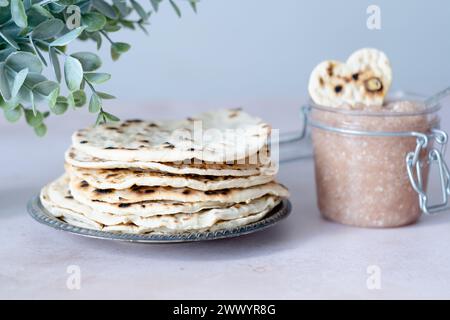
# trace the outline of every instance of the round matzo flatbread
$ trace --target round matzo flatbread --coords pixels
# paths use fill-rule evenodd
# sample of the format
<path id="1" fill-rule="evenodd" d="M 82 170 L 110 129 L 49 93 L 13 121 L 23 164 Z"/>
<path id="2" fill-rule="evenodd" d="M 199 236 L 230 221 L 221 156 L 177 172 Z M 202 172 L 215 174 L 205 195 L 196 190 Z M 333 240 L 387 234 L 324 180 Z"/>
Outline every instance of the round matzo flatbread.
<path id="1" fill-rule="evenodd" d="M 187 161 L 158 163 L 160 162 L 107 160 L 94 157 L 72 147 L 65 153 L 65 161 L 69 164 L 80 168 L 93 169 L 135 169 L 152 170 L 182 175 L 187 174 L 219 176 L 240 176 L 263 175 L 273 175 L 279 170 L 275 163 L 271 163 L 263 153 L 258 153 L 254 160 L 250 157 L 243 160 L 226 163 L 209 163 L 194 159 Z"/>
<path id="2" fill-rule="evenodd" d="M 392 71 L 389 60 L 383 52 L 376 49 L 364 48 L 353 53 L 345 63 L 333 60 L 325 61 L 316 66 L 312 72 L 310 77 L 308 89 L 311 97 L 316 104 L 329 107 L 342 107 L 346 105 L 353 107 L 359 104 L 371 106 L 381 106 L 392 82 Z"/>
<path id="3" fill-rule="evenodd" d="M 207 202 L 182 203 L 175 201 L 150 201 L 131 204 L 113 204 L 81 198 L 81 202 L 77 197 L 78 203 L 90 206 L 93 209 L 102 212 L 106 212 L 117 215 L 128 215 L 132 214 L 144 217 L 166 214 L 187 213 L 193 213 L 210 208 L 217 208 L 234 205 L 233 203 Z M 64 175 L 48 185 L 48 194 L 59 203 L 66 203 L 73 199 L 74 197 L 68 187 L 70 179 L 68 175 Z M 83 212 L 84 207 L 80 207 L 75 211 Z M 62 190 L 66 191 L 63 193 L 60 191 Z"/>
<path id="4" fill-rule="evenodd" d="M 230 229 L 238 227 L 247 225 L 254 222 L 258 221 L 265 217 L 267 214 L 271 212 L 271 209 L 267 209 L 259 213 L 255 214 L 232 220 L 220 221 L 208 228 L 190 230 L 182 231 L 183 232 L 195 232 L 216 231 L 226 229 Z M 160 234 L 167 234 L 180 233 L 182 232 L 173 229 L 163 228 L 155 229 L 143 226 L 125 225 L 117 225 L 113 226 L 104 226 L 102 231 L 139 234 L 151 233 Z"/>
<path id="5" fill-rule="evenodd" d="M 265 195 L 272 195 L 280 197 L 289 197 L 289 192 L 285 187 L 275 182 L 270 182 L 265 184 L 242 189 L 238 188 L 217 190 L 203 191 L 186 188 L 135 186 L 131 188 L 118 190 L 114 189 L 98 189 L 92 186 L 86 181 L 74 176 L 70 178 L 69 188 L 74 198 L 83 203 L 89 201 L 94 203 L 100 201 L 123 206 L 129 204 L 146 201 L 167 201 L 188 202 L 192 203 L 203 202 L 236 203 L 244 202 L 261 197 Z"/>
<path id="6" fill-rule="evenodd" d="M 276 205 L 280 203 L 280 199 L 272 196 L 267 196 L 254 200 L 249 203 L 237 204 L 229 207 L 203 210 L 197 213 L 189 214 L 183 214 L 163 215 L 146 218 L 134 215 L 123 215 L 119 216 L 108 213 L 96 211 L 89 207 L 78 202 L 68 195 L 68 187 L 56 189 L 60 195 L 51 197 L 49 193 L 49 186 L 46 186 L 41 192 L 41 202 L 52 214 L 63 219 L 69 223 L 79 226 L 92 228 L 97 230 L 130 232 L 134 233 L 138 233 L 154 231 L 165 232 L 182 232 L 209 228 L 220 222 L 239 219 L 243 218 L 273 209 Z M 104 229 L 109 226 L 114 228 Z"/>
<path id="7" fill-rule="evenodd" d="M 246 188 L 267 183 L 274 179 L 274 175 L 259 175 L 244 177 L 220 176 L 180 175 L 173 174 L 157 171 L 134 169 L 89 169 L 66 165 L 66 171 L 80 179 L 87 181 L 93 187 L 99 189 L 126 189 L 135 186 L 167 186 L 175 188 L 182 188 L 184 187 L 203 191 L 236 188 Z"/>
<path id="8" fill-rule="evenodd" d="M 211 112 L 206 112 L 195 117 L 179 121 L 168 121 L 150 122 L 139 120 L 130 120 L 123 122 L 106 124 L 80 130 L 72 134 L 73 147 L 95 157 L 111 160 L 132 161 L 172 162 L 195 158 L 203 161 L 224 162 L 244 159 L 249 156 L 255 154 L 267 144 L 271 128 L 259 118 L 253 117 L 239 109 L 232 110 L 219 110 Z"/>

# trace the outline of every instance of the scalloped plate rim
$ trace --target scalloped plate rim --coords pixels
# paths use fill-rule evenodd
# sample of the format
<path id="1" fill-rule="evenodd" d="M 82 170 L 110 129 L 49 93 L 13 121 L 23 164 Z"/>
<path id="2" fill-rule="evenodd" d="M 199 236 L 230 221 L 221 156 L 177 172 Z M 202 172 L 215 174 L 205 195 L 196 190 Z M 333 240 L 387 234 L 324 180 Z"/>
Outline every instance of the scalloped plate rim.
<path id="1" fill-rule="evenodd" d="M 29 201 L 27 205 L 27 210 L 29 214 L 33 219 L 42 224 L 53 228 L 60 231 L 64 231 L 75 235 L 98 239 L 138 243 L 155 244 L 208 241 L 238 237 L 267 229 L 290 215 L 292 208 L 291 202 L 287 199 L 283 199 L 281 203 L 274 208 L 271 212 L 262 219 L 247 225 L 237 227 L 229 229 L 224 229 L 213 231 L 170 234 L 143 234 L 117 233 L 78 227 L 65 222 L 51 215 L 42 205 L 38 195 L 34 195 Z"/>

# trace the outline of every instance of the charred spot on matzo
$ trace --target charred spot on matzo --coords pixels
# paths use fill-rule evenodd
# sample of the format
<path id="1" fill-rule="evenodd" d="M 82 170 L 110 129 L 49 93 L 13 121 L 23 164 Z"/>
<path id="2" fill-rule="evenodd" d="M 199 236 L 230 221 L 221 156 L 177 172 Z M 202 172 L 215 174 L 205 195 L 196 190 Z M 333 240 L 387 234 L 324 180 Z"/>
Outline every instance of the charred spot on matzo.
<path id="1" fill-rule="evenodd" d="M 172 143 L 168 142 L 166 142 L 163 144 L 164 148 L 170 149 L 174 149 L 175 147 Z"/>
<path id="2" fill-rule="evenodd" d="M 325 83 L 323 78 L 321 76 L 319 79 L 320 86 L 323 87 L 324 87 Z"/>
<path id="3" fill-rule="evenodd" d="M 130 187 L 131 190 L 136 192 L 137 191 L 141 189 L 143 187 L 136 185 L 134 185 Z"/>
<path id="4" fill-rule="evenodd" d="M 335 65 L 331 62 L 330 62 L 327 68 L 327 70 L 326 70 L 329 77 L 333 77 L 334 73 L 334 71 Z"/>
<path id="5" fill-rule="evenodd" d="M 89 184 L 87 181 L 83 180 L 82 180 L 79 185 L 81 188 L 86 188 L 90 185 Z"/>
<path id="6" fill-rule="evenodd" d="M 216 195 L 218 194 L 225 195 L 229 193 L 229 189 L 223 189 L 221 190 L 210 190 L 203 192 L 207 195 Z"/>
<path id="7" fill-rule="evenodd" d="M 95 189 L 94 192 L 100 194 L 109 194 L 114 192 L 115 190 L 111 188 L 107 189 Z"/>

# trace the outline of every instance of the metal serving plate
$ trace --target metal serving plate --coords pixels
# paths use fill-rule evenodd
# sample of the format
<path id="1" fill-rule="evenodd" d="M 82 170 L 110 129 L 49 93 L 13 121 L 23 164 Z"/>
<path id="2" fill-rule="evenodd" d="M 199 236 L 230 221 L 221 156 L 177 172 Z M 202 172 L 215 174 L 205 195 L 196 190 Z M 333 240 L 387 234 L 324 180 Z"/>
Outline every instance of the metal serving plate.
<path id="1" fill-rule="evenodd" d="M 161 243 L 174 243 L 213 240 L 236 237 L 263 230 L 275 224 L 289 215 L 291 211 L 291 204 L 288 200 L 284 200 L 276 207 L 263 219 L 247 225 L 230 229 L 226 229 L 209 232 L 194 232 L 174 234 L 140 234 L 118 233 L 94 230 L 75 226 L 67 223 L 55 217 L 43 207 L 38 195 L 32 198 L 28 203 L 27 208 L 30 215 L 37 221 L 45 225 L 74 234 L 92 238 L 121 241 L 152 244 Z"/>

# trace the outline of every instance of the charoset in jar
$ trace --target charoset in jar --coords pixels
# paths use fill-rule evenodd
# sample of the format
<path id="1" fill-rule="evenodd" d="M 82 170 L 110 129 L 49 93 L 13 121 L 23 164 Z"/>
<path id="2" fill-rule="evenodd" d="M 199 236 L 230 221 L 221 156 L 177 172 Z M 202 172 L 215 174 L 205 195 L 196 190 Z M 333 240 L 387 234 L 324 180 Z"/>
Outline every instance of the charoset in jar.
<path id="1" fill-rule="evenodd" d="M 417 148 L 417 138 L 414 133 L 430 134 L 434 128 L 438 128 L 440 120 L 437 114 L 439 107 L 427 107 L 419 101 L 396 101 L 380 106 L 367 106 L 360 104 L 356 106 L 334 108 L 324 107 L 314 104 L 310 107 L 309 124 L 312 128 L 312 136 L 314 152 L 316 183 L 318 198 L 318 205 L 322 215 L 328 219 L 345 224 L 363 227 L 396 227 L 414 223 L 419 217 L 421 213 L 418 194 L 414 189 L 408 176 L 406 161 L 406 156 Z M 432 144 L 432 139 L 419 154 L 423 184 L 425 191 L 429 168 L 427 157 Z"/>

